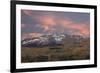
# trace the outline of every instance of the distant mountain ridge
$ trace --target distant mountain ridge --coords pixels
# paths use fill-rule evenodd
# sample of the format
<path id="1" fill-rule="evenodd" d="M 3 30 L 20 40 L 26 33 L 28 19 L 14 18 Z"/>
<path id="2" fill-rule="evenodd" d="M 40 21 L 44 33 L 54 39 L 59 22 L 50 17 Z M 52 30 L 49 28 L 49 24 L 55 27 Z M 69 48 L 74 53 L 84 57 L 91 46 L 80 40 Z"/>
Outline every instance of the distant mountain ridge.
<path id="1" fill-rule="evenodd" d="M 63 45 L 63 44 L 66 40 L 68 44 L 69 41 L 69 43 L 72 42 L 77 43 L 81 41 L 83 39 L 87 39 L 79 35 L 75 35 L 61 34 L 52 34 L 50 35 L 44 35 L 37 37 L 33 38 L 35 37 L 31 38 L 28 38 L 21 41 L 22 47 L 38 47 L 49 46 L 62 45 Z"/>

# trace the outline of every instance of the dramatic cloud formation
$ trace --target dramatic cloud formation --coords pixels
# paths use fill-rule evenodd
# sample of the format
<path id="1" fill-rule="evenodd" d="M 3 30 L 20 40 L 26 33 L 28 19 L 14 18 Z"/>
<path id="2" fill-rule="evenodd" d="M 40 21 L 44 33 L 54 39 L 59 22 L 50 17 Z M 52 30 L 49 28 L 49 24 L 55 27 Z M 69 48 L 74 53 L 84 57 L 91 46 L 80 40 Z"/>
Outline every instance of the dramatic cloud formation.
<path id="1" fill-rule="evenodd" d="M 44 31 L 48 31 L 48 32 L 52 31 L 52 32 L 57 30 L 57 28 L 55 29 L 52 27 L 59 27 L 60 26 L 62 28 L 68 29 L 77 30 L 77 32 L 72 33 L 75 34 L 75 33 L 79 35 L 82 35 L 89 36 L 89 24 L 81 23 L 77 23 L 73 21 L 69 20 L 65 19 L 67 20 L 60 20 L 62 19 L 58 20 L 56 19 L 52 16 L 44 16 L 44 17 L 37 19 L 40 21 L 41 25 L 40 26 L 44 28 Z M 59 30 L 60 30 L 60 29 L 59 28 Z M 61 31 L 62 31 L 62 30 L 61 29 Z"/>
<path id="2" fill-rule="evenodd" d="M 87 14 L 85 13 L 74 13 L 73 11 L 73 15 L 70 11 L 70 13 L 65 12 L 67 13 L 61 12 L 54 12 L 38 11 L 26 10 L 22 10 L 22 15 L 24 12 L 24 16 L 23 14 L 22 19 L 25 19 L 26 21 L 22 21 L 22 26 L 21 24 L 22 28 L 22 32 L 23 30 L 22 34 L 27 37 L 34 36 L 40 36 L 42 34 L 57 33 L 65 33 L 65 34 L 67 33 L 73 35 L 89 36 L 90 34 L 90 30 L 89 26 L 90 28 L 89 20 L 90 20 L 88 12 Z M 26 24 L 25 26 L 25 22 L 27 21 L 27 23 L 29 23 L 30 20 L 26 18 L 30 18 L 32 23 L 32 24 Z M 26 33 L 30 36 L 27 36 L 25 32 L 28 32 Z M 25 29 L 26 25 L 28 26 L 27 29 L 26 27 Z"/>

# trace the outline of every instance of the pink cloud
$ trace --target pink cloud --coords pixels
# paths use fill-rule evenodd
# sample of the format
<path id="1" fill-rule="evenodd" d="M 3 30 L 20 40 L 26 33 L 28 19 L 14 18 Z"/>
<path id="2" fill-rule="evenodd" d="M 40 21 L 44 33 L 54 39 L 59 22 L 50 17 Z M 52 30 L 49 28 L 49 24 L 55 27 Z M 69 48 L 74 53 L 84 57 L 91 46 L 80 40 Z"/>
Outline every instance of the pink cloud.
<path id="1" fill-rule="evenodd" d="M 78 31 L 73 33 L 76 34 L 74 33 L 78 34 L 86 36 L 89 36 L 90 32 L 88 26 L 88 25 L 80 23 L 74 23 L 74 22 L 71 24 L 66 26 L 66 28 L 70 28 L 71 29 L 76 30 Z"/>
<path id="2" fill-rule="evenodd" d="M 23 12 L 24 13 L 29 16 L 33 16 L 32 15 L 33 12 L 30 10 L 22 10 Z"/>
<path id="3" fill-rule="evenodd" d="M 43 16 L 38 16 L 38 17 L 36 17 L 36 20 L 39 21 L 39 22 L 41 25 L 39 26 L 44 29 L 45 32 L 49 32 L 49 33 L 57 30 L 56 29 L 54 29 L 55 27 L 61 27 L 62 28 L 62 30 L 61 29 L 59 29 L 62 33 L 64 30 L 63 29 L 71 29 L 71 30 L 78 30 L 74 32 L 72 34 L 82 35 L 82 36 L 89 36 L 90 35 L 90 28 L 89 28 L 89 24 L 87 24 L 85 21 L 84 23 L 79 23 L 79 22 L 76 22 L 69 19 L 58 19 L 55 17 L 51 15 L 43 15 Z M 53 27 L 54 27 L 54 28 Z"/>
<path id="4" fill-rule="evenodd" d="M 34 21 L 34 19 L 38 22 L 39 22 L 40 25 L 38 26 L 37 24 L 37 27 L 40 27 L 44 29 L 44 31 L 49 31 L 52 26 L 56 25 L 56 21 L 54 17 L 49 15 L 44 15 L 46 16 L 42 16 L 32 17 Z"/>

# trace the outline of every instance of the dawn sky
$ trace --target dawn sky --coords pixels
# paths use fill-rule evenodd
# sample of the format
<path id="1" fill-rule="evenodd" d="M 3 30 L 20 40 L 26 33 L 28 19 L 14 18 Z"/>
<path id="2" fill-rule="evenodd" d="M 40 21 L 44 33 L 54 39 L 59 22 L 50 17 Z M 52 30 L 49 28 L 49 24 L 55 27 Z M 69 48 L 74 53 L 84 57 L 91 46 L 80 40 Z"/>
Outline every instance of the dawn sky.
<path id="1" fill-rule="evenodd" d="M 71 12 L 61 12 L 49 11 L 45 11 L 29 10 L 21 10 L 21 26 L 22 38 L 30 37 L 33 36 L 37 36 L 43 34 L 61 33 L 74 35 L 89 36 L 90 34 L 90 14 L 88 13 Z"/>

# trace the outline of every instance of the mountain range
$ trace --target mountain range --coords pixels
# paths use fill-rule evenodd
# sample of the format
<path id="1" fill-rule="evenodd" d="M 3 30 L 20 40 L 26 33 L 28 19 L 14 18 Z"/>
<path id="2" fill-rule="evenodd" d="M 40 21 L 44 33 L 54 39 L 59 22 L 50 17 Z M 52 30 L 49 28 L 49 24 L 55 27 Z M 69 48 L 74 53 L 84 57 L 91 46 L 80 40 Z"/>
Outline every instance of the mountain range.
<path id="1" fill-rule="evenodd" d="M 61 34 L 52 34 L 50 35 L 43 35 L 38 37 L 28 38 L 21 41 L 22 48 L 23 47 L 38 47 L 51 46 L 63 45 L 66 41 L 67 42 L 66 45 L 69 44 L 79 43 L 82 41 L 80 40 L 87 39 L 79 35 L 75 35 Z"/>

